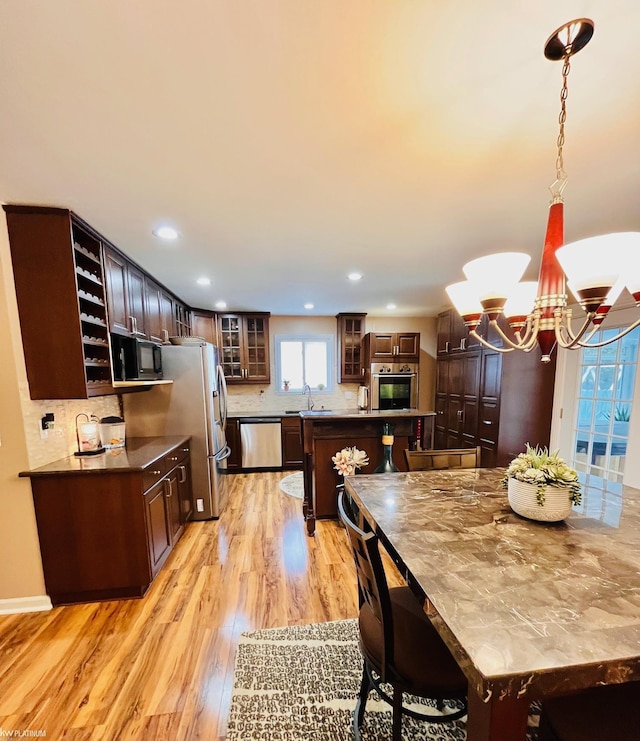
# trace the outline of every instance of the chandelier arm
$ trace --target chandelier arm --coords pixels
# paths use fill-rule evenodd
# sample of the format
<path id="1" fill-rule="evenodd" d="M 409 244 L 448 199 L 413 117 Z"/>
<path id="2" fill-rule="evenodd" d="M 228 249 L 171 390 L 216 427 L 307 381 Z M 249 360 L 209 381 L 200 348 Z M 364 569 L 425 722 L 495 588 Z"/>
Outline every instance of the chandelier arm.
<path id="1" fill-rule="evenodd" d="M 594 333 L 592 332 L 584 343 L 582 342 L 577 343 L 580 347 L 587 348 L 597 348 L 605 346 L 620 339 L 632 331 L 640 325 L 640 318 L 623 330 L 616 336 L 607 340 L 595 343 L 587 344 L 588 340 Z M 600 328 L 596 327 L 596 331 Z"/>
<path id="2" fill-rule="evenodd" d="M 584 321 L 578 332 L 574 334 L 571 324 L 571 312 L 567 310 L 564 314 L 566 321 L 563 327 L 562 322 L 562 311 L 556 311 L 555 318 L 555 332 L 557 341 L 560 346 L 566 349 L 572 349 L 579 346 L 579 342 L 588 330 L 595 313 L 591 312 L 587 313 Z M 596 325 L 586 339 L 587 342 L 599 328 Z M 569 340 L 562 335 L 564 331 Z"/>
<path id="3" fill-rule="evenodd" d="M 504 342 L 512 349 L 527 351 L 532 349 L 536 345 L 537 337 L 538 317 L 535 317 L 535 321 L 532 328 L 530 320 L 528 318 L 524 338 L 518 330 L 515 331 L 516 338 L 516 342 L 513 342 L 498 325 L 497 320 L 491 320 L 490 324 L 495 330 Z"/>
<path id="4" fill-rule="evenodd" d="M 524 336 L 522 336 L 520 332 L 516 332 L 518 340 L 521 344 L 521 348 L 526 352 L 530 351 L 537 345 L 538 339 L 538 334 L 540 327 L 540 311 L 536 310 L 532 314 L 528 315 Z"/>
<path id="5" fill-rule="evenodd" d="M 511 352 L 516 349 L 518 349 L 517 346 L 507 348 L 494 346 L 485 339 L 480 335 L 478 334 L 476 330 L 471 330 L 469 335 L 480 342 L 484 346 L 493 351 L 501 353 L 507 353 Z"/>

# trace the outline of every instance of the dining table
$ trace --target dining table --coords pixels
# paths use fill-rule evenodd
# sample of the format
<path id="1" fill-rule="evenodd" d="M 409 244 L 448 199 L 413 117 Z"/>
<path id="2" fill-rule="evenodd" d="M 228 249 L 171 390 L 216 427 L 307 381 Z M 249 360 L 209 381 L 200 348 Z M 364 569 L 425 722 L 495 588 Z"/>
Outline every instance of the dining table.
<path id="1" fill-rule="evenodd" d="M 588 475 L 583 483 L 582 502 L 564 521 L 553 523 L 528 520 L 511 511 L 503 481 L 506 469 L 496 468 L 357 475 L 345 477 L 345 488 L 416 596 L 468 679 L 467 741 L 524 741 L 531 702 L 596 686 L 640 680 L 640 489 Z"/>

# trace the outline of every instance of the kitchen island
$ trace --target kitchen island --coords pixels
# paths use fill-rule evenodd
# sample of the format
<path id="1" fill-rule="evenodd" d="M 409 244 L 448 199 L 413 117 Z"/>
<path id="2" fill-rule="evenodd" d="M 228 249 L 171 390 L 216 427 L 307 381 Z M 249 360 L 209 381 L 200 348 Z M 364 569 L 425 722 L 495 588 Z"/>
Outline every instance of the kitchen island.
<path id="1" fill-rule="evenodd" d="M 313 410 L 300 412 L 303 440 L 303 461 L 304 483 L 303 513 L 309 535 L 314 535 L 316 518 L 337 518 L 337 488 L 342 482 L 342 478 L 334 468 L 332 457 L 343 448 L 355 446 L 368 454 L 369 464 L 361 472 L 372 473 L 383 458 L 382 429 L 384 421 L 394 426 L 393 462 L 402 472 L 407 470 L 404 451 L 418 442 L 423 448 L 425 437 L 430 447 L 433 437 L 433 424 L 435 412 L 412 410 L 363 411 L 359 410 Z"/>
<path id="2" fill-rule="evenodd" d="M 77 457 L 73 455 L 19 474 L 31 481 L 46 588 L 54 605 L 143 596 L 183 532 L 192 514 L 192 497 L 190 475 L 190 438 L 185 435 L 127 439 L 126 447 L 108 450 L 98 455 Z"/>

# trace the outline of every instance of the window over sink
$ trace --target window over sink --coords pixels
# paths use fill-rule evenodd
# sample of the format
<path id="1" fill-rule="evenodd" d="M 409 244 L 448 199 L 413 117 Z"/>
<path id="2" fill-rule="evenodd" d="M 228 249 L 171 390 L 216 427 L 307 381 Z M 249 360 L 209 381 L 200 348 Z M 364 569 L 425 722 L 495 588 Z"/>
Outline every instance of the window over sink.
<path id="1" fill-rule="evenodd" d="M 302 393 L 307 384 L 313 392 L 324 390 L 332 391 L 335 383 L 334 376 L 333 348 L 335 340 L 333 336 L 327 335 L 277 335 L 275 339 L 277 392 L 287 392 Z"/>

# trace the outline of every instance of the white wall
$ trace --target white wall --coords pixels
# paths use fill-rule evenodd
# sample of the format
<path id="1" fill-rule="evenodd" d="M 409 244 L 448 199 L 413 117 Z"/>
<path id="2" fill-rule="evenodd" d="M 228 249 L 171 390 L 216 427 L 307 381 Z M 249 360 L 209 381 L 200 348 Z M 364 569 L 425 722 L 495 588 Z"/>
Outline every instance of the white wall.
<path id="1" fill-rule="evenodd" d="M 558 349 L 555 389 L 551 436 L 551 449 L 558 449 L 565 459 L 570 460 L 573 454 L 573 430 L 577 412 L 577 397 L 579 362 L 580 354 L 578 350 L 568 350 Z M 640 487 L 640 457 L 633 455 L 633 451 L 640 450 L 640 365 L 636 373 L 634 395 L 634 403 L 629 428 L 629 435 L 627 449 L 628 453 L 625 460 L 624 483 L 629 486 Z M 637 318 L 637 310 L 626 309 L 611 312 L 604 325 L 606 327 L 627 326 Z"/>

